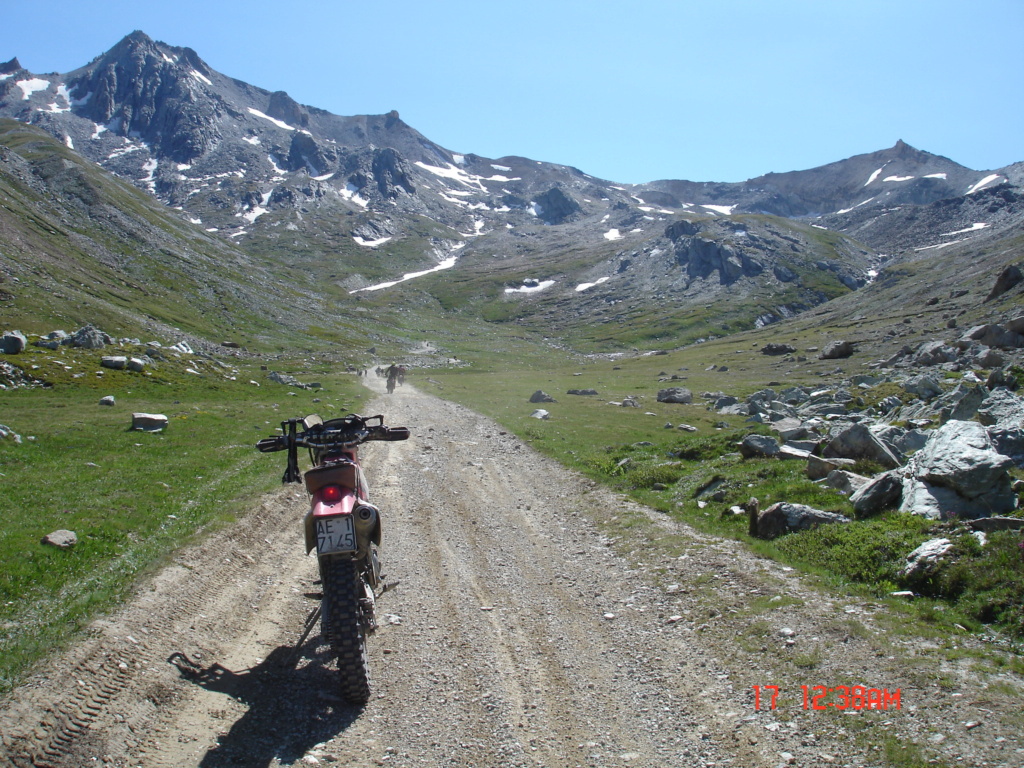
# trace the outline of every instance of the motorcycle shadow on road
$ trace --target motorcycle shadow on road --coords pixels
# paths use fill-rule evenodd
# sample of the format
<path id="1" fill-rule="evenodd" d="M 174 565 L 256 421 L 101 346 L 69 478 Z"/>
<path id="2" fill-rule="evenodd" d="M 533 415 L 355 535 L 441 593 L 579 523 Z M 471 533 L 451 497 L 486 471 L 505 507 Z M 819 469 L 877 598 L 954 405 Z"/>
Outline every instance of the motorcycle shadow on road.
<path id="1" fill-rule="evenodd" d="M 183 678 L 209 691 L 225 694 L 246 705 L 247 709 L 226 734 L 221 734 L 199 764 L 201 768 L 267 768 L 276 759 L 285 765 L 299 761 L 313 747 L 336 736 L 355 722 L 364 708 L 351 705 L 329 693 L 337 672 L 327 667 L 331 657 L 325 645 L 315 650 L 311 643 L 301 660 L 292 646 L 278 646 L 256 666 L 235 672 L 216 663 L 204 668 L 179 651 L 171 655 L 167 661 L 177 667 Z M 308 662 L 297 666 L 302 659 Z"/>

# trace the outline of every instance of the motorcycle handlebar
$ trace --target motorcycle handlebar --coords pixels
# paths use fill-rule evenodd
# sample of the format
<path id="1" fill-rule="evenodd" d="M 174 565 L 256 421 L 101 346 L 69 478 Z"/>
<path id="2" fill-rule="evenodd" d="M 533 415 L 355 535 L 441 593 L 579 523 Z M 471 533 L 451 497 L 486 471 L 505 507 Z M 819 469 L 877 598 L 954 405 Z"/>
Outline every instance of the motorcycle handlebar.
<path id="1" fill-rule="evenodd" d="M 383 424 L 383 416 L 361 417 L 353 414 L 339 421 L 336 427 L 331 424 L 319 424 L 309 429 L 298 431 L 284 429 L 285 434 L 261 439 L 256 446 L 259 451 L 269 453 L 288 449 L 292 445 L 299 447 L 322 448 L 337 446 L 352 446 L 372 440 L 389 441 L 400 441 L 410 438 L 410 430 L 406 427 L 388 427 Z M 366 423 L 371 420 L 378 420 L 382 423 L 370 426 Z M 283 427 L 287 427 L 290 422 L 284 422 Z M 296 425 L 302 421 L 295 419 Z"/>

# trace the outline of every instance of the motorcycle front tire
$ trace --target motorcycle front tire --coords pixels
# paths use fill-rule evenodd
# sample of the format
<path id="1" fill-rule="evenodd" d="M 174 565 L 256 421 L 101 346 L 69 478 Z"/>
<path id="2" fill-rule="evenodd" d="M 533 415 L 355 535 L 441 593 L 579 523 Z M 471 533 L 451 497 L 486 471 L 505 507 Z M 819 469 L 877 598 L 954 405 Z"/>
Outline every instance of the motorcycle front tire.
<path id="1" fill-rule="evenodd" d="M 365 621 L 361 600 L 365 595 L 365 589 L 356 562 L 342 557 L 324 557 L 319 560 L 323 591 L 321 622 L 323 634 L 337 660 L 341 696 L 351 704 L 365 704 L 370 696 L 370 679 L 366 645 Z"/>

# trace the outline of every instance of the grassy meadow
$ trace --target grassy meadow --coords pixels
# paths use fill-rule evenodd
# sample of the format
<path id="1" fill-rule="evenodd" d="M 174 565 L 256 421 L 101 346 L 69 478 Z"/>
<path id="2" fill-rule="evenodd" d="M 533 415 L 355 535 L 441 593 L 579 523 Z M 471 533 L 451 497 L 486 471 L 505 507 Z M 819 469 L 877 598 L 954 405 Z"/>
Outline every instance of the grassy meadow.
<path id="1" fill-rule="evenodd" d="M 227 524 L 250 508 L 256 495 L 279 486 L 284 464 L 253 449 L 258 438 L 274 433 L 282 419 L 318 410 L 325 413 L 357 410 L 367 391 L 351 376 L 328 370 L 275 368 L 324 387 L 319 391 L 290 388 L 267 381 L 267 372 L 250 363 L 240 367 L 199 357 L 166 355 L 167 361 L 153 364 L 149 375 L 100 368 L 98 351 L 64 349 L 53 352 L 32 347 L 15 360 L 21 368 L 55 385 L 49 388 L 17 389 L 0 393 L 0 422 L 22 437 L 19 445 L 11 438 L 0 440 L 0 561 L 0 691 L 11 689 L 33 662 L 72 637 L 91 617 L 115 604 L 139 577 L 164 561 L 173 550 L 214 526 Z M 169 418 L 169 428 L 156 434 L 129 430 L 133 412 L 161 413 Z M 76 532 L 78 544 L 64 551 L 41 543 L 42 537 L 59 528 Z M 98 403 L 107 394 L 116 398 L 112 407 Z"/>

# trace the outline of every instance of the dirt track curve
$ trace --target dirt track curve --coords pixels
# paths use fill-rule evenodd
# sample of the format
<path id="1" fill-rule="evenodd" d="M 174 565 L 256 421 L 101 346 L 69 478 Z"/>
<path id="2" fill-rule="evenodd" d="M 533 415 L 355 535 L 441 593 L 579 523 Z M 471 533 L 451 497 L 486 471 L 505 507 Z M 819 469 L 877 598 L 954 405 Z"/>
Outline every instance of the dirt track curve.
<path id="1" fill-rule="evenodd" d="M 369 640 L 374 696 L 364 709 L 349 707 L 333 696 L 330 662 L 315 630 L 293 665 L 288 656 L 314 603 L 316 559 L 304 556 L 300 525 L 306 494 L 296 485 L 271 494 L 239 524 L 180 554 L 120 612 L 95 622 L 86 639 L 0 703 L 0 750 L 13 767 L 141 766 L 147 768 L 308 765 L 473 767 L 883 765 L 878 752 L 856 734 L 911 736 L 959 764 L 1022 766 L 1024 753 L 1012 711 L 1003 712 L 965 677 L 957 694 L 935 685 L 874 643 L 876 606 L 818 595 L 787 570 L 746 553 L 738 545 L 705 537 L 648 514 L 659 532 L 680 538 L 681 556 L 645 563 L 642 551 L 623 556 L 591 521 L 623 507 L 623 499 L 554 465 L 479 415 L 406 386 L 366 407 L 413 429 L 407 442 L 371 444 L 362 451 L 373 499 L 383 511 L 383 570 L 398 585 L 378 601 L 381 627 Z M 902 689 L 901 711 L 847 713 L 803 711 L 798 694 L 800 674 L 808 685 L 838 685 L 855 678 L 864 685 Z M 763 658 L 814 648 L 815 666 L 787 679 Z M 768 616 L 762 637 L 750 631 L 749 604 L 780 594 L 798 598 Z M 754 708 L 754 685 L 781 685 L 785 706 Z M 842 629 L 855 619 L 866 634 Z M 268 456 L 268 473 L 282 469 Z"/>

